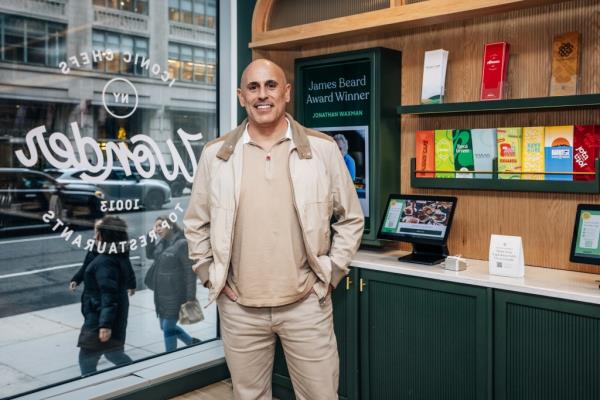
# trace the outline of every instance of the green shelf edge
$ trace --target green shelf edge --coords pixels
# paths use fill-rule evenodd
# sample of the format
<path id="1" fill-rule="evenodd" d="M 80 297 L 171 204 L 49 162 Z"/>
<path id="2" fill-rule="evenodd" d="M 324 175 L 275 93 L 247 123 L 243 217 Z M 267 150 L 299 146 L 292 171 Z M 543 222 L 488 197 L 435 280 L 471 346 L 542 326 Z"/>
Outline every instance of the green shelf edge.
<path id="1" fill-rule="evenodd" d="M 536 98 L 513 99 L 490 101 L 483 101 L 454 103 L 407 105 L 397 107 L 397 114 L 402 115 L 421 115 L 463 113 L 483 112 L 498 111 L 512 111 L 532 109 L 575 108 L 580 108 L 600 106 L 600 94 L 588 94 L 584 95 L 540 97 Z"/>
<path id="2" fill-rule="evenodd" d="M 478 190 L 512 191 L 523 192 L 543 192 L 566 193 L 583 193 L 596 194 L 600 193 L 600 173 L 596 173 L 596 179 L 593 181 L 543 181 L 521 180 L 479 179 L 443 178 L 417 178 L 415 173 L 416 167 L 416 159 L 411 157 L 411 188 L 439 189 Z M 596 159 L 595 164 L 596 172 L 600 171 L 600 159 Z"/>

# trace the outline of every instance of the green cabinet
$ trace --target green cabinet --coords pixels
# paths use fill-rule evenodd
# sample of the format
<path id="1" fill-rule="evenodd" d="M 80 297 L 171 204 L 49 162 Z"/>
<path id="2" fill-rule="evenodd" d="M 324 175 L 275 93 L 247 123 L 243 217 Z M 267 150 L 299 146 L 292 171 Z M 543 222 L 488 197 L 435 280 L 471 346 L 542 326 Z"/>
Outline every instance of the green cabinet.
<path id="1" fill-rule="evenodd" d="M 340 284 L 333 294 L 334 312 L 334 323 L 340 357 L 340 399 L 390 400 L 403 399 L 486 399 L 489 391 L 489 355 L 491 347 L 489 340 L 489 289 L 367 270 L 352 269 L 348 286 Z M 274 395 L 284 400 L 293 398 L 292 388 L 281 347 L 278 343 L 273 377 Z"/>
<path id="2" fill-rule="evenodd" d="M 358 282 L 359 269 L 351 269 L 350 275 L 344 279 L 332 293 L 334 324 L 334 330 L 336 335 L 340 360 L 340 369 L 339 394 L 340 399 L 349 400 L 358 400 L 358 333 L 357 328 L 358 291 L 354 289 Z M 278 339 L 276 349 L 273 376 L 273 395 L 281 400 L 294 399 L 293 390 L 282 347 Z"/>
<path id="3" fill-rule="evenodd" d="M 596 400 L 600 398 L 600 305 L 590 304 L 391 273 L 353 268 L 350 277 L 352 284 L 339 286 L 333 294 L 335 328 L 340 356 L 340 399 L 359 400 L 436 400 L 440 399 L 515 400 Z M 282 354 L 277 352 L 274 375 L 274 395 L 282 399 L 293 399 L 293 394 Z"/>
<path id="4" fill-rule="evenodd" d="M 600 306 L 596 305 L 496 290 L 494 299 L 495 323 L 494 391 L 496 400 L 596 400 L 600 398 Z"/>
<path id="5" fill-rule="evenodd" d="M 489 399 L 489 363 L 491 351 L 490 334 L 490 289 L 368 270 L 362 270 L 361 275 L 363 290 L 360 297 L 360 342 L 361 400 L 406 399 Z"/>

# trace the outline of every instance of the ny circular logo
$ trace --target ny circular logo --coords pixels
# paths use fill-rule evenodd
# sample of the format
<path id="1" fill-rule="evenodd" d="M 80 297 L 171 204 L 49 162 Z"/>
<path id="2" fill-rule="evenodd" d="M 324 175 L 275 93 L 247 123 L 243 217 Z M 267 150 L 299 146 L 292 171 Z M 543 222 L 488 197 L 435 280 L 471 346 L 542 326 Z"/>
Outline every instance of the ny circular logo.
<path id="1" fill-rule="evenodd" d="M 129 118 L 135 111 L 138 105 L 138 93 L 134 85 L 128 80 L 121 77 L 111 79 L 105 85 L 102 92 L 102 99 L 103 105 L 107 112 L 112 116 L 119 119 Z"/>

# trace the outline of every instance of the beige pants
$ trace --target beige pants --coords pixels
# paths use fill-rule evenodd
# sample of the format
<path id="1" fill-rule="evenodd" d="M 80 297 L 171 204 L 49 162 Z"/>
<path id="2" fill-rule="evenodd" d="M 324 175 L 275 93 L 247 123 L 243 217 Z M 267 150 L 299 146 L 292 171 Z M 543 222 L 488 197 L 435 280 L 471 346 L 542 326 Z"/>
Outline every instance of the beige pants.
<path id="1" fill-rule="evenodd" d="M 272 376 L 276 335 L 278 335 L 282 344 L 297 400 L 338 400 L 337 392 L 339 380 L 339 360 L 336 340 L 333 328 L 332 304 L 330 295 L 320 304 L 315 294 L 311 293 L 308 297 L 288 306 L 255 308 L 242 306 L 232 301 L 223 294 L 218 297 L 217 302 L 220 319 L 221 334 L 224 345 L 226 360 L 231 374 L 235 400 L 272 400 Z"/>

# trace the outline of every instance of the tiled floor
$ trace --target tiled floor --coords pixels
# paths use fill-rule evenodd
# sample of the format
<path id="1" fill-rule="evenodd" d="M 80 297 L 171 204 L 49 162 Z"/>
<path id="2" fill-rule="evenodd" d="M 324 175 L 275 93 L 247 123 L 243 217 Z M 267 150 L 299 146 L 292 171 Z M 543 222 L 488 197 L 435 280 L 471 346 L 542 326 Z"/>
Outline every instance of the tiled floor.
<path id="1" fill-rule="evenodd" d="M 173 400 L 233 400 L 232 385 L 230 380 L 225 380 L 203 388 L 172 399 Z M 277 398 L 273 398 L 273 400 L 278 400 Z"/>

